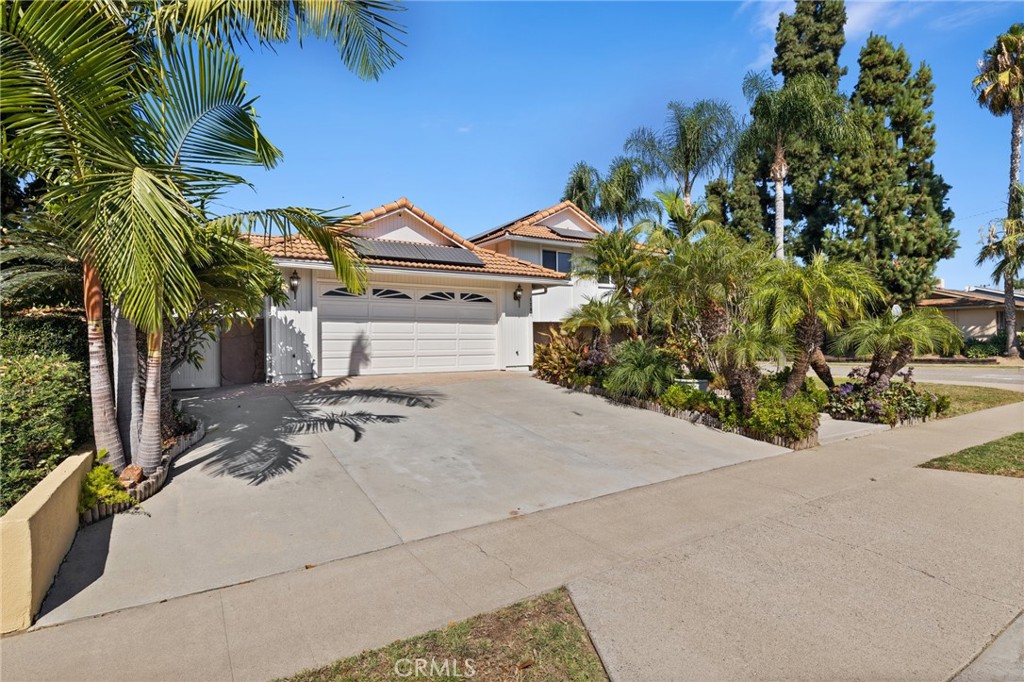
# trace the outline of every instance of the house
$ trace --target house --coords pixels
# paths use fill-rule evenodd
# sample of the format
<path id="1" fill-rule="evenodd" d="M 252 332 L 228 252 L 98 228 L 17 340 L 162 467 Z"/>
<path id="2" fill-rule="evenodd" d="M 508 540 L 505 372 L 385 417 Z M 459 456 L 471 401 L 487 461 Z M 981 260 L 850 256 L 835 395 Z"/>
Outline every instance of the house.
<path id="1" fill-rule="evenodd" d="M 574 258 L 583 254 L 593 238 L 606 232 L 595 221 L 569 200 L 532 213 L 470 238 L 471 242 L 481 247 L 526 261 L 565 274 L 571 286 L 554 288 L 540 287 L 534 289 L 532 321 L 535 341 L 540 342 L 544 340 L 541 334 L 548 331 L 551 325 L 559 323 L 574 309 L 592 298 L 604 296 L 612 291 L 611 283 L 580 279 L 572 274 L 572 263 Z"/>
<path id="2" fill-rule="evenodd" d="M 988 339 L 1004 329 L 1005 310 L 1004 303 L 1004 291 L 979 287 L 969 287 L 964 291 L 941 288 L 936 288 L 929 297 L 921 301 L 918 305 L 937 308 L 960 329 L 966 339 Z M 1015 302 L 1018 331 L 1024 329 L 1024 291 L 1018 290 L 1015 294 Z"/>
<path id="3" fill-rule="evenodd" d="M 220 386 L 222 377 L 239 376 L 274 382 L 313 378 L 373 374 L 529 369 L 533 356 L 533 292 L 570 288 L 566 272 L 542 264 L 542 254 L 528 260 L 497 249 L 484 248 L 460 236 L 408 200 L 403 198 L 356 216 L 350 232 L 368 269 L 368 285 L 362 293 L 349 292 L 337 279 L 325 252 L 302 236 L 250 237 L 255 245 L 273 255 L 291 289 L 289 303 L 279 306 L 268 304 L 263 319 L 243 345 L 233 333 L 225 334 L 205 350 L 206 361 L 201 371 L 186 365 L 176 372 L 172 384 L 176 389 Z M 586 218 L 576 210 L 562 218 L 568 224 L 585 224 Z M 601 228 L 585 225 L 588 235 Z"/>

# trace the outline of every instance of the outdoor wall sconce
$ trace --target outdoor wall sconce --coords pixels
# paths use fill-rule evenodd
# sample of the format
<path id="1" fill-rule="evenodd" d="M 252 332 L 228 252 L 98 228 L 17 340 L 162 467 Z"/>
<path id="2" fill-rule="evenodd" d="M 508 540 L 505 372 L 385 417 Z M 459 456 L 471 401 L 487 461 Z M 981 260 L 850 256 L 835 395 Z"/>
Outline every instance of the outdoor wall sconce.
<path id="1" fill-rule="evenodd" d="M 513 293 L 513 297 L 517 304 L 517 305 L 521 305 L 521 302 L 523 294 L 523 289 L 521 285 L 518 285 Z"/>
<path id="2" fill-rule="evenodd" d="M 296 270 L 294 270 L 289 279 L 289 287 L 292 293 L 293 298 L 297 298 L 297 292 L 301 282 L 301 279 Z"/>

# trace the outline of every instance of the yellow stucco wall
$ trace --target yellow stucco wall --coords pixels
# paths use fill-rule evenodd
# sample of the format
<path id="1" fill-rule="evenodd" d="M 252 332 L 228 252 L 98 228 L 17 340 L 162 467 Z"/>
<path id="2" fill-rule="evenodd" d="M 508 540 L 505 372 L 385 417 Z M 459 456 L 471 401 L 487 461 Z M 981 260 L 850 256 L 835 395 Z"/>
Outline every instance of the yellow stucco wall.
<path id="1" fill-rule="evenodd" d="M 965 338 L 971 339 L 992 337 L 999 331 L 997 320 L 997 309 L 990 307 L 981 307 L 977 308 L 966 308 L 943 311 L 946 316 L 960 329 Z"/>
<path id="2" fill-rule="evenodd" d="M 91 451 L 69 456 L 0 519 L 0 631 L 6 633 L 27 628 L 38 611 L 64 557 L 73 543 L 79 523 L 78 502 L 82 481 L 92 464 L 95 454 Z"/>

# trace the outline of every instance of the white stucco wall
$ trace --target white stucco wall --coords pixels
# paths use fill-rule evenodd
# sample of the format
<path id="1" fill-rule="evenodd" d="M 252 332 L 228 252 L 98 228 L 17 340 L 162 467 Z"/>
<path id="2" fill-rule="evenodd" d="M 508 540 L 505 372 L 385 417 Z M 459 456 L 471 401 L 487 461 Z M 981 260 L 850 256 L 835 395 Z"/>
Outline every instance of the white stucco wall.
<path id="1" fill-rule="evenodd" d="M 364 238 L 404 241 L 447 246 L 452 246 L 453 242 L 407 210 L 404 209 L 374 220 L 363 226 L 352 230 L 352 235 Z"/>
<path id="2" fill-rule="evenodd" d="M 317 317 L 313 292 L 313 279 L 315 271 L 296 268 L 282 268 L 284 279 L 288 281 L 293 270 L 299 274 L 301 280 L 299 288 L 288 304 L 280 306 L 269 305 L 266 323 L 268 365 L 267 370 L 268 381 L 279 382 L 317 377 L 318 340 Z"/>
<path id="3" fill-rule="evenodd" d="M 561 321 L 575 308 L 583 304 L 589 299 L 606 295 L 611 291 L 611 287 L 599 285 L 593 281 L 571 277 L 572 286 L 548 287 L 547 291 L 539 290 L 533 295 L 533 322 L 545 323 Z M 564 251 L 572 253 L 574 257 L 586 252 L 584 246 L 543 245 L 530 242 L 512 241 L 512 256 L 538 264 L 542 264 L 542 250 Z"/>

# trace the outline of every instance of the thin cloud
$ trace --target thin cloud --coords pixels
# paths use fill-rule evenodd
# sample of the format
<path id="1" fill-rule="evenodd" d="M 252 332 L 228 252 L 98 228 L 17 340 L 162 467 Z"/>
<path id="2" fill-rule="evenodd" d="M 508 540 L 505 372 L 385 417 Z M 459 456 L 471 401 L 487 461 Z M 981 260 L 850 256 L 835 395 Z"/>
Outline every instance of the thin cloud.
<path id="1" fill-rule="evenodd" d="M 854 1 L 847 4 L 847 22 L 845 27 L 847 39 L 861 37 L 873 32 L 877 32 L 894 28 L 912 19 L 928 9 L 929 5 L 936 7 L 936 3 L 916 2 L 909 2 L 897 0 L 875 0 L 871 1 Z"/>
<path id="2" fill-rule="evenodd" d="M 1014 11 L 1019 11 L 1019 5 L 1012 2 L 1004 2 L 993 1 L 981 3 L 956 3 L 957 9 L 932 18 L 928 25 L 931 30 L 948 31 L 960 29 L 987 18 Z"/>
<path id="3" fill-rule="evenodd" d="M 472 130 L 472 126 L 466 125 L 468 126 L 462 126 L 457 128 L 456 131 L 457 133 L 464 134 L 470 133 Z"/>
<path id="4" fill-rule="evenodd" d="M 778 18 L 781 13 L 791 14 L 795 9 L 795 0 L 745 0 L 736 11 L 736 15 L 747 14 L 752 15 L 752 25 L 750 32 L 759 43 L 758 55 L 755 60 L 748 65 L 749 69 L 760 70 L 768 67 L 774 57 L 775 41 L 775 33 L 778 23 Z"/>

